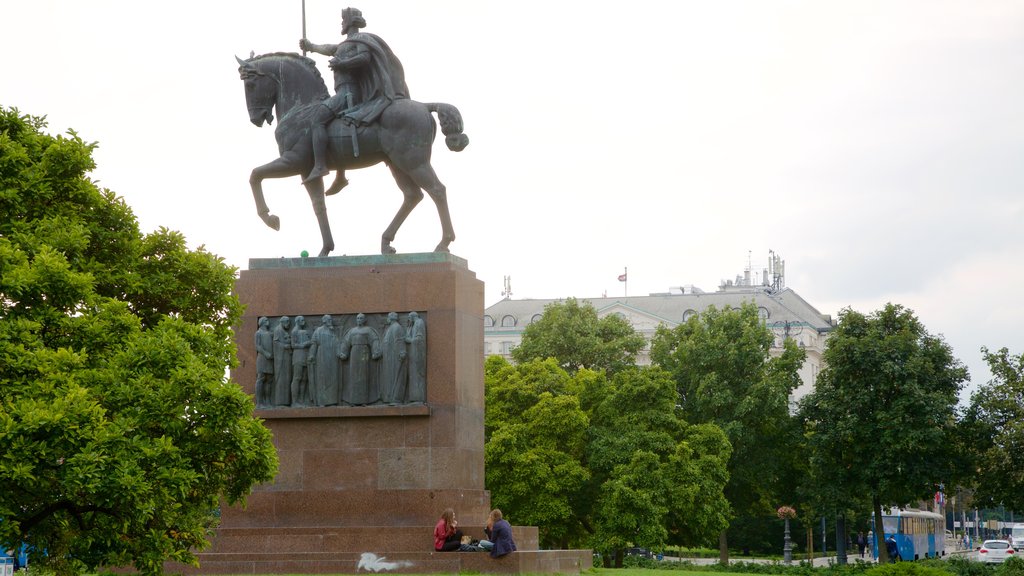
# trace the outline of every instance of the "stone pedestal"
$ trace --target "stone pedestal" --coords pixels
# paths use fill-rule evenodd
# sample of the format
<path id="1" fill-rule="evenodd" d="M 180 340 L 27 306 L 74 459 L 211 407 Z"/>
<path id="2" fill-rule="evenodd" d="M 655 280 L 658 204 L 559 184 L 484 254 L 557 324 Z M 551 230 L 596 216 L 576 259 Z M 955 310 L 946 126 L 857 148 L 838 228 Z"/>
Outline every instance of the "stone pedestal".
<path id="1" fill-rule="evenodd" d="M 416 573 L 457 572 L 464 569 L 482 572 L 574 572 L 591 567 L 590 551 L 538 551 L 536 527 L 513 527 L 520 551 L 499 562 L 482 553 L 433 553 L 432 529 L 444 508 L 454 508 L 464 532 L 480 539 L 490 507 L 490 495 L 484 488 L 483 284 L 462 259 L 448 254 L 286 259 L 254 259 L 236 282 L 237 295 L 247 307 L 236 333 L 239 363 L 231 378 L 255 396 L 256 368 L 255 335 L 260 317 L 351 317 L 360 313 L 374 319 L 392 313 L 418 312 L 427 324 L 426 404 L 259 408 L 256 413 L 272 431 L 280 462 L 278 477 L 249 496 L 246 508 L 224 507 L 212 548 L 199 555 L 200 569 L 174 565 L 171 569 L 191 573 L 350 573 L 372 571 Z M 382 326 L 370 325 L 382 335 Z"/>
<path id="2" fill-rule="evenodd" d="M 449 254 L 250 260 L 236 284 L 237 295 L 247 307 L 237 334 L 239 365 L 231 375 L 248 393 L 255 394 L 256 352 L 253 343 L 259 317 L 302 316 L 313 321 L 328 313 L 336 317 L 359 314 L 419 313 L 427 322 L 427 404 L 258 409 L 256 413 L 272 431 L 280 460 L 279 474 L 273 483 L 258 488 L 248 499 L 247 507 L 223 509 L 220 530 L 227 539 L 251 540 L 253 536 L 274 547 L 265 552 L 325 551 L 309 529 L 330 528 L 352 537 L 336 537 L 332 552 L 363 552 L 373 542 L 375 552 L 424 550 L 423 530 L 430 531 L 443 509 L 452 506 L 465 524 L 483 524 L 490 509 L 489 494 L 484 490 L 483 423 L 483 285 L 463 260 Z M 218 537 L 213 551 L 228 544 Z"/>

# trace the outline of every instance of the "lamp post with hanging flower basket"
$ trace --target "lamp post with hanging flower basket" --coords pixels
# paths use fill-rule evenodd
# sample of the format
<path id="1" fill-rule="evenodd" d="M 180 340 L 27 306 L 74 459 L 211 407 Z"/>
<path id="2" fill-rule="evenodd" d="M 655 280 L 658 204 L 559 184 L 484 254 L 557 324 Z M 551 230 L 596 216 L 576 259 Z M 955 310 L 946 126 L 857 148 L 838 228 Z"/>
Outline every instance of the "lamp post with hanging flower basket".
<path id="1" fill-rule="evenodd" d="M 795 509 L 789 506 L 782 506 L 777 509 L 777 514 L 780 519 L 784 519 L 785 524 L 784 539 L 784 563 L 789 565 L 792 561 L 792 554 L 793 544 L 790 537 L 790 520 L 797 517 Z"/>

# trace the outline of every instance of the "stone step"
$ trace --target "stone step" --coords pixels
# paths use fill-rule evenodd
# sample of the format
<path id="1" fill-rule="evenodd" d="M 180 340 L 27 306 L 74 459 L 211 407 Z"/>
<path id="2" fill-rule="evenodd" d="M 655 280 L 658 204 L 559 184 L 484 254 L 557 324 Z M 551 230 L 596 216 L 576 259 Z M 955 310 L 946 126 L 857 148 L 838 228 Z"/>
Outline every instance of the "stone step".
<path id="1" fill-rule="evenodd" d="M 379 526 L 344 527 L 318 527 L 243 528 L 218 528 L 210 553 L 225 554 L 254 552 L 259 553 L 359 553 L 371 551 L 377 554 L 401 552 L 429 552 L 433 550 L 433 526 L 405 527 Z M 534 526 L 512 526 L 513 538 L 519 550 L 528 551 L 537 550 L 539 542 L 538 528 Z M 463 533 L 477 539 L 483 539 L 485 534 L 482 526 L 461 526 Z"/>
<path id="2" fill-rule="evenodd" d="M 200 567 L 195 567 L 172 564 L 166 566 L 167 571 L 192 575 L 205 574 L 306 574 L 377 572 L 400 574 L 448 573 L 472 572 L 505 574 L 516 573 L 545 573 L 578 574 L 593 567 L 592 550 L 521 550 L 494 560 L 485 552 L 399 552 L 384 554 L 369 553 L 203 553 L 199 555 Z"/>

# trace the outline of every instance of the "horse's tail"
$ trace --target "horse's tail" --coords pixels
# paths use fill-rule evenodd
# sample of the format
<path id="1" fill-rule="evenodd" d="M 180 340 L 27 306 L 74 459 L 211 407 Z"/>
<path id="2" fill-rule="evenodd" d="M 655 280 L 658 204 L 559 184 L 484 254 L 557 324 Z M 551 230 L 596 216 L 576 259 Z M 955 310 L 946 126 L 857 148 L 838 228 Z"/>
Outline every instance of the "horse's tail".
<path id="1" fill-rule="evenodd" d="M 464 126 L 461 114 L 455 106 L 444 103 L 427 103 L 426 105 L 431 112 L 437 113 L 442 132 L 446 136 L 445 141 L 448 148 L 453 151 L 461 151 L 467 147 L 469 143 L 468 136 L 463 133 Z"/>

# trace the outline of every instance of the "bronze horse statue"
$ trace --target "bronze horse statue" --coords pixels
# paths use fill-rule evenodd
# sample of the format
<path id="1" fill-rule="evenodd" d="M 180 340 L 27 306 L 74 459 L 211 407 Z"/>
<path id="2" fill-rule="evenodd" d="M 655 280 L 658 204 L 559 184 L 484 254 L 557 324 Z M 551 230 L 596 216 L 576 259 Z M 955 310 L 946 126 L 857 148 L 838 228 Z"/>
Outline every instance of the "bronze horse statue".
<path id="1" fill-rule="evenodd" d="M 436 134 L 436 126 L 432 114 L 436 112 L 449 150 L 460 151 L 468 144 L 468 137 L 464 134 L 461 114 L 454 106 L 442 103 L 423 103 L 408 99 L 397 99 L 386 108 L 376 123 L 358 129 L 358 140 L 354 149 L 350 128 L 337 119 L 329 125 L 328 166 L 332 169 L 356 169 L 386 162 L 404 196 L 403 204 L 382 236 L 381 249 L 382 254 L 396 253 L 391 244 L 399 228 L 426 192 L 435 202 L 441 222 L 442 237 L 434 252 L 448 252 L 448 247 L 455 237 L 446 198 L 446 188 L 438 179 L 430 163 L 432 145 Z M 309 126 L 319 101 L 329 96 L 326 86 L 312 59 L 293 53 L 271 53 L 238 61 L 251 122 L 258 127 L 273 120 L 272 110 L 275 106 L 279 122 L 275 132 L 280 158 L 251 170 L 250 183 L 259 216 L 267 225 L 276 230 L 281 226 L 279 217 L 270 213 L 263 194 L 262 181 L 266 178 L 279 178 L 309 174 L 314 162 Z M 311 199 L 324 243 L 319 257 L 327 256 L 335 247 L 326 210 L 323 178 L 316 178 L 304 184 Z M 337 192 L 344 184 L 339 177 L 325 195 Z"/>

